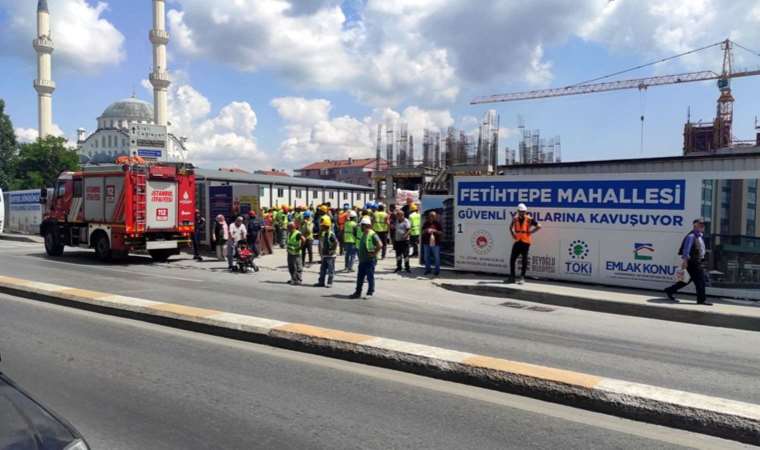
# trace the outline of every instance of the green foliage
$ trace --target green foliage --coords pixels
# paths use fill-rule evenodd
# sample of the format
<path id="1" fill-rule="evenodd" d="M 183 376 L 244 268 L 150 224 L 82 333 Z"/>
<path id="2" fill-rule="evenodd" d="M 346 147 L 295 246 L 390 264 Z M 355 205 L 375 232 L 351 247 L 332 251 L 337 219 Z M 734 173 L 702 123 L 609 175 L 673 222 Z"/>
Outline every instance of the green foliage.
<path id="1" fill-rule="evenodd" d="M 0 188 L 5 189 L 9 189 L 14 175 L 17 152 L 17 142 L 13 126 L 9 116 L 4 112 L 5 106 L 5 102 L 0 98 Z"/>
<path id="2" fill-rule="evenodd" d="M 61 171 L 68 170 L 76 170 L 79 165 L 79 159 L 76 150 L 66 147 L 64 138 L 50 136 L 44 139 L 38 139 L 35 143 L 20 144 L 17 158 L 14 167 L 15 176 L 10 185 L 12 189 L 37 189 L 53 185 Z"/>

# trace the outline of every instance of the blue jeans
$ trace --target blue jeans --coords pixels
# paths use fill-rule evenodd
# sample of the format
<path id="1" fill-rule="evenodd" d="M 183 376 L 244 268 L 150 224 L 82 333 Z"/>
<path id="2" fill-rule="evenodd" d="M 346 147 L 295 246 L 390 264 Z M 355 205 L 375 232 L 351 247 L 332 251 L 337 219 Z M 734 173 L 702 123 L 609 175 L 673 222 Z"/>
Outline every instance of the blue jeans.
<path id="1" fill-rule="evenodd" d="M 374 294 L 375 284 L 374 276 L 376 264 L 377 261 L 375 259 L 371 259 L 367 261 L 360 261 L 358 267 L 357 282 L 356 289 L 356 293 L 361 294 L 363 287 L 365 277 L 367 278 L 368 286 L 367 294 Z"/>
<path id="2" fill-rule="evenodd" d="M 356 259 L 357 249 L 354 243 L 344 243 L 343 247 L 345 256 L 345 270 L 353 270 L 354 263 Z"/>
<path id="3" fill-rule="evenodd" d="M 437 275 L 440 273 L 440 246 L 437 245 L 433 246 L 427 245 L 423 245 L 423 255 L 425 263 L 425 272 L 430 273 L 431 269 L 431 265 L 435 264 L 434 265 L 434 274 Z"/>
<path id="4" fill-rule="evenodd" d="M 326 280 L 328 285 L 332 285 L 334 276 L 336 256 L 323 256 L 321 260 L 319 280 L 317 284 L 324 285 Z"/>

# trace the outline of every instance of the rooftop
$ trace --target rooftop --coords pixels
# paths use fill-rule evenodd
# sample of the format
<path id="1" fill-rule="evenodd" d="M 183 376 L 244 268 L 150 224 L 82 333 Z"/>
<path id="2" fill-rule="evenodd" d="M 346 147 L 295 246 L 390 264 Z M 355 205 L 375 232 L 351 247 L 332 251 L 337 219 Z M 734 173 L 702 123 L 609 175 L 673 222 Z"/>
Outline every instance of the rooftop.
<path id="1" fill-rule="evenodd" d="M 371 187 L 327 180 L 318 180 L 309 178 L 293 177 L 285 177 L 278 175 L 253 174 L 234 172 L 228 172 L 216 170 L 197 168 L 195 172 L 197 180 L 209 180 L 223 182 L 236 182 L 264 184 L 297 186 L 309 188 L 314 187 L 320 187 L 332 189 L 338 189 L 372 191 Z"/>
<path id="2" fill-rule="evenodd" d="M 134 97 L 130 97 L 113 103 L 107 107 L 99 119 L 111 119 L 126 120 L 129 122 L 152 122 L 154 118 L 154 114 L 153 105 L 147 102 Z"/>
<path id="3" fill-rule="evenodd" d="M 326 160 L 313 163 L 297 170 L 301 171 L 310 170 L 319 170 L 339 168 L 366 167 L 371 164 L 375 164 L 378 160 L 375 158 L 366 158 L 356 159 L 350 158 L 345 160 Z M 380 161 L 381 167 L 387 165 L 385 160 L 381 159 Z"/>

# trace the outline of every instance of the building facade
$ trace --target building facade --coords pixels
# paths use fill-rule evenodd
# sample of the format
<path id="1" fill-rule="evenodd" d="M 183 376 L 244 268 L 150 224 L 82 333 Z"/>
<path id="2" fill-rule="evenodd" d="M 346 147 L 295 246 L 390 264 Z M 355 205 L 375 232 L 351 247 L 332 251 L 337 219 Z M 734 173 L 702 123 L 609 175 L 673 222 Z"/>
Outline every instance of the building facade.
<path id="1" fill-rule="evenodd" d="M 327 160 L 314 163 L 299 169 L 295 169 L 295 176 L 299 177 L 323 180 L 327 180 L 364 186 L 373 186 L 373 173 L 376 171 L 378 162 L 375 158 L 355 159 L 350 158 L 346 160 Z M 381 171 L 387 169 L 388 165 L 386 161 L 381 159 L 379 165 Z"/>

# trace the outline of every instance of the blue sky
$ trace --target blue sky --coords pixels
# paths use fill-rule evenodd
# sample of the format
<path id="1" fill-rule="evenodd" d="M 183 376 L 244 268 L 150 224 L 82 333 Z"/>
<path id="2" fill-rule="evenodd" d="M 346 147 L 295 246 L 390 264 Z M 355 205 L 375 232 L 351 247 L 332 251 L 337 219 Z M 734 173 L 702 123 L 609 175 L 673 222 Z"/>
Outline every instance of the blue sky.
<path id="1" fill-rule="evenodd" d="M 718 92 L 714 82 L 652 88 L 643 97 L 636 90 L 487 106 L 469 106 L 473 96 L 570 84 L 733 36 L 744 45 L 759 48 L 760 8 L 746 1 L 747 18 L 726 21 L 710 11 L 737 7 L 738 2 L 680 1 L 695 8 L 693 13 L 658 10 L 656 2 L 618 0 L 620 6 L 592 0 L 576 2 L 571 15 L 561 9 L 568 3 L 560 0 L 536 0 L 533 5 L 543 16 L 509 1 L 494 2 L 493 11 L 471 19 L 461 13 L 463 30 L 452 31 L 447 11 L 467 2 L 430 0 L 373 2 L 297 1 L 282 13 L 256 12 L 262 4 L 287 5 L 287 0 L 251 1 L 244 17 L 238 10 L 197 0 L 168 1 L 167 9 L 177 12 L 170 20 L 170 70 L 178 76 L 174 87 L 185 86 L 186 106 L 175 105 L 179 131 L 194 140 L 196 157 L 206 162 L 256 169 L 268 165 L 290 168 L 320 158 L 371 155 L 375 124 L 395 118 L 432 126 L 460 125 L 467 116 L 481 117 L 489 107 L 499 111 L 503 128 L 514 129 L 520 113 L 530 128 L 540 128 L 545 136 L 561 135 L 564 160 L 639 157 L 639 115 L 646 114 L 644 156 L 677 155 L 681 150 L 683 125 L 689 105 L 694 119 L 713 119 Z M 49 0 L 54 25 L 73 8 L 88 12 L 90 19 L 76 21 L 77 31 L 53 29 L 56 44 L 80 32 L 82 41 L 101 44 L 96 51 L 87 47 L 54 53 L 54 121 L 68 137 L 80 126 L 92 131 L 97 117 L 110 103 L 135 93 L 150 102 L 153 96 L 143 85 L 152 64 L 148 34 L 152 12 L 148 2 L 110 0 L 106 9 L 88 0 Z M 37 62 L 32 48 L 34 11 L 15 0 L 0 0 L 0 24 L 9 31 L 2 36 L 0 94 L 17 129 L 36 129 L 36 95 L 32 87 Z M 760 77 L 734 80 L 736 138 L 753 138 Z M 675 73 L 717 67 L 721 52 L 714 48 L 700 57 L 656 67 L 657 73 Z M 760 67 L 760 58 L 738 50 L 739 66 Z M 381 55 L 397 51 L 404 65 L 389 64 Z M 705 25 L 712 31 L 689 34 L 676 32 Z M 207 112 L 189 105 L 204 98 L 211 105 Z M 521 30 L 520 14 L 530 14 L 529 30 Z M 306 36 L 282 28 L 288 25 L 310 31 Z M 631 73 L 632 77 L 653 75 L 652 69 Z M 516 147 L 514 133 L 501 143 Z M 181 39 L 182 30 L 189 31 L 192 38 Z M 340 28 L 329 28 L 337 20 Z"/>

